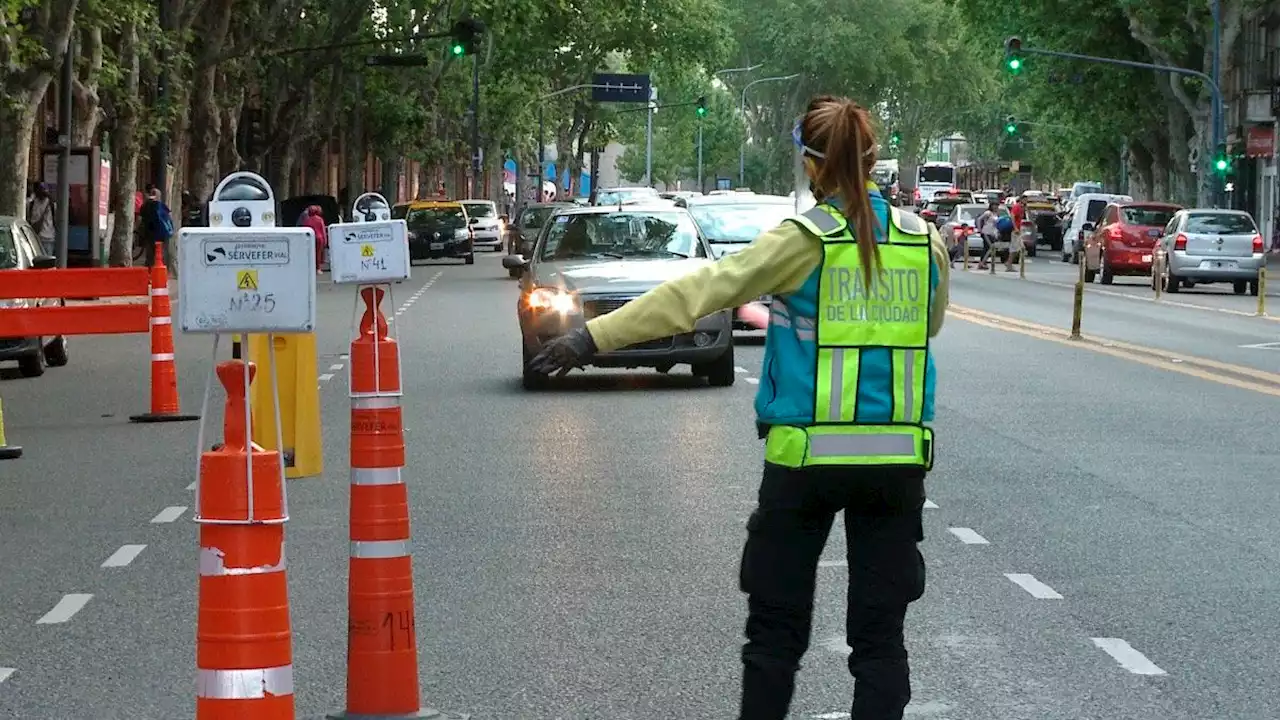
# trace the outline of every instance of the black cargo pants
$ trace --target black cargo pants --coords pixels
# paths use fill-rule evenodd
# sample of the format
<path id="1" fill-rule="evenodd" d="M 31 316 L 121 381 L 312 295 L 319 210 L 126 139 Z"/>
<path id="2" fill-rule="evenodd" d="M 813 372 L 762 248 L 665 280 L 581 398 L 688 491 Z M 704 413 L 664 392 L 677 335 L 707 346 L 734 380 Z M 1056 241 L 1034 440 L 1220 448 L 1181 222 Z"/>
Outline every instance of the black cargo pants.
<path id="1" fill-rule="evenodd" d="M 855 681 L 852 720 L 900 720 L 911 695 L 903 628 L 907 605 L 923 596 L 926 569 L 917 545 L 923 538 L 924 469 L 847 467 L 792 469 L 766 463 L 756 509 L 749 520 L 740 573 L 741 589 L 748 594 L 749 615 L 742 654 L 744 670 L 740 720 L 782 720 L 787 716 L 799 663 L 810 642 L 817 565 L 837 512 L 845 512 L 848 573 L 847 641 L 852 650 L 847 663 Z"/>

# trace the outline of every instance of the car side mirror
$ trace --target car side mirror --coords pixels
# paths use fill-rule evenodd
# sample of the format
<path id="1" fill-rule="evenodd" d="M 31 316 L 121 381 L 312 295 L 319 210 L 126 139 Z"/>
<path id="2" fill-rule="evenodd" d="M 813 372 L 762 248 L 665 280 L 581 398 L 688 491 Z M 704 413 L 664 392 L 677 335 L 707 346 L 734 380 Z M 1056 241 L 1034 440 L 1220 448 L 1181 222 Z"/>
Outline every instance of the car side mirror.
<path id="1" fill-rule="evenodd" d="M 504 269 L 513 270 L 523 269 L 528 267 L 529 263 L 522 255 L 506 255 L 502 260 L 502 265 Z"/>
<path id="2" fill-rule="evenodd" d="M 1087 231 L 1092 231 L 1096 229 L 1095 223 L 1089 222 L 1085 222 L 1082 226 L 1082 230 Z"/>
<path id="3" fill-rule="evenodd" d="M 53 269 L 57 267 L 57 260 L 56 256 L 43 254 L 33 257 L 32 262 L 32 269 Z"/>

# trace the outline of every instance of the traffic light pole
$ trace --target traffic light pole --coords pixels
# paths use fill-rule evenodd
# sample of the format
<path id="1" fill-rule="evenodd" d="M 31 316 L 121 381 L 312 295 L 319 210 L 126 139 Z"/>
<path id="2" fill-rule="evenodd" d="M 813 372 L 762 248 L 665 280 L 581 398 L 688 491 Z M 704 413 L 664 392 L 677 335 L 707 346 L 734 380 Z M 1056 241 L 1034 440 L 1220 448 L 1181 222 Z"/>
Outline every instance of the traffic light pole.
<path id="1" fill-rule="evenodd" d="M 480 97 L 480 71 L 479 54 L 475 53 L 473 57 L 472 87 L 473 95 L 471 113 L 471 137 L 472 169 L 471 186 L 468 193 L 471 198 L 476 198 L 476 185 L 480 181 L 481 171 L 480 142 L 478 120 L 478 116 Z"/>
<path id="2" fill-rule="evenodd" d="M 1131 68 L 1163 72 L 1197 78 L 1204 82 L 1211 92 L 1211 116 L 1212 146 L 1214 153 L 1223 143 L 1223 132 L 1220 120 L 1223 116 L 1222 109 L 1222 94 L 1215 78 L 1201 71 L 1176 66 L 1147 63 L 1103 57 L 1025 47 L 1017 40 L 1017 52 L 1022 54 L 1046 56 L 1072 60 L 1080 60 Z M 1221 205 L 1222 183 L 1216 182 L 1213 191 L 1213 205 Z M 1006 52 L 1008 52 L 1015 38 L 1010 38 L 1006 43 Z"/>
<path id="3" fill-rule="evenodd" d="M 699 192 L 705 192 L 705 188 L 703 180 L 703 121 L 701 117 L 698 120 L 698 137 L 697 152 L 698 156 L 697 161 L 697 179 Z"/>

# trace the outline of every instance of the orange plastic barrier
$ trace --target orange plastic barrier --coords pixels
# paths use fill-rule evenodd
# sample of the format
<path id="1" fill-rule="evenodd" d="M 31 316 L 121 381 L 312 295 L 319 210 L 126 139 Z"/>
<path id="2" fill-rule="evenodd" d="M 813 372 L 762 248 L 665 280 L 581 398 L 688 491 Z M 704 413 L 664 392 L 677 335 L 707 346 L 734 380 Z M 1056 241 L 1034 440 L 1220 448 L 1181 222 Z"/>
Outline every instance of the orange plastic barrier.
<path id="1" fill-rule="evenodd" d="M 199 577 L 196 640 L 197 687 L 196 720 L 291 720 L 295 717 L 290 616 L 284 555 L 284 477 L 279 452 L 255 447 L 248 458 L 250 430 L 246 425 L 247 388 L 244 361 L 220 362 L 215 370 L 227 393 L 223 444 L 220 449 L 202 453 L 197 521 L 199 525 Z M 249 363 L 248 372 L 250 384 L 257 368 Z M 252 487 L 247 463 L 252 462 Z"/>
<path id="2" fill-rule="evenodd" d="M 366 305 L 357 337 L 350 346 L 351 448 L 348 656 L 347 660 L 346 713 L 330 717 L 369 720 L 376 718 L 437 717 L 435 712 L 419 708 L 420 700 L 408 499 L 401 473 L 405 461 L 398 343 L 388 336 L 388 323 L 380 307 L 384 290 L 366 286 L 359 291 Z"/>

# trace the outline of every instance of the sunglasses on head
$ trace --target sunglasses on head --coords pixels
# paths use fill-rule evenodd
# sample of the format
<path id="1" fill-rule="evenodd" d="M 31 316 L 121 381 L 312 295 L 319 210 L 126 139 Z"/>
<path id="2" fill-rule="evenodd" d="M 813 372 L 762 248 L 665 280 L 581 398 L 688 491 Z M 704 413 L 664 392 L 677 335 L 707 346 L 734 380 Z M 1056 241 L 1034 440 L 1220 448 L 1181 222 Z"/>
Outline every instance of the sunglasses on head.
<path id="1" fill-rule="evenodd" d="M 803 142 L 802 135 L 802 125 L 799 119 L 793 127 L 792 135 L 793 141 L 796 147 L 806 155 L 821 159 L 825 159 L 827 155 L 808 146 Z M 874 145 L 863 153 L 864 156 L 872 155 L 875 151 Z"/>

